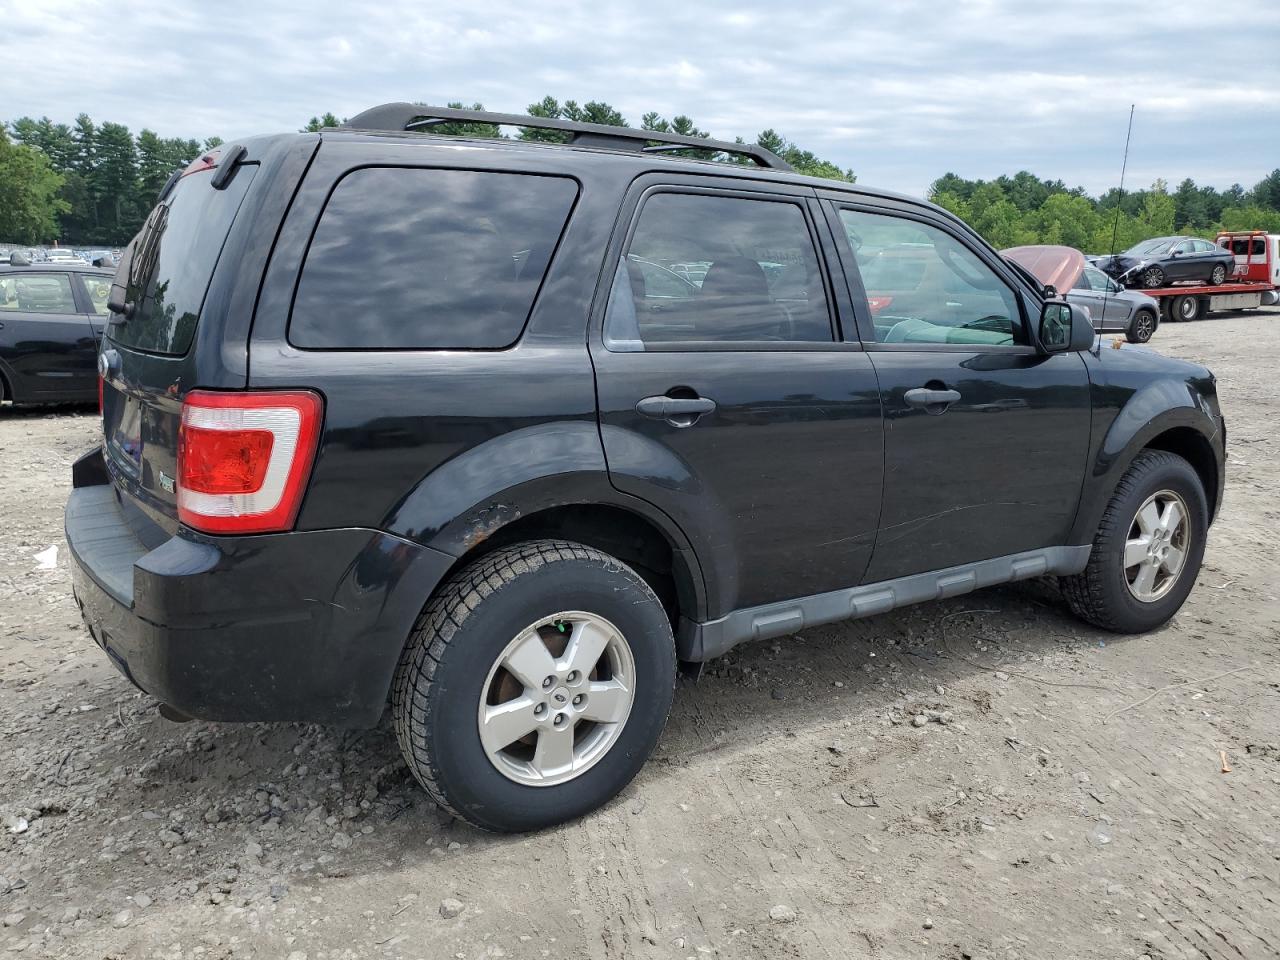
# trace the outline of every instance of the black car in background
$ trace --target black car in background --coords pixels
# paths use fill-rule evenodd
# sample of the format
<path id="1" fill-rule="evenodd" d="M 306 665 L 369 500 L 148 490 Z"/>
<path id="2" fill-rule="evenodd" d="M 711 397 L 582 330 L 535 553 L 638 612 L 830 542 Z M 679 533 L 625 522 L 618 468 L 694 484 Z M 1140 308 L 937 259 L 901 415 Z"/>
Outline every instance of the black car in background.
<path id="1" fill-rule="evenodd" d="M 1176 282 L 1197 281 L 1217 285 L 1226 281 L 1235 269 L 1235 261 L 1231 253 L 1204 239 L 1182 236 L 1148 239 L 1115 256 L 1100 258 L 1095 264 L 1114 279 L 1126 285 L 1147 289 L 1159 288 Z"/>
<path id="2" fill-rule="evenodd" d="M 9 264 L 0 265 L 0 399 L 21 403 L 67 402 L 91 402 L 97 399 L 97 347 L 108 312 L 106 305 L 113 271 L 76 262 L 28 264 L 16 258 Z"/>

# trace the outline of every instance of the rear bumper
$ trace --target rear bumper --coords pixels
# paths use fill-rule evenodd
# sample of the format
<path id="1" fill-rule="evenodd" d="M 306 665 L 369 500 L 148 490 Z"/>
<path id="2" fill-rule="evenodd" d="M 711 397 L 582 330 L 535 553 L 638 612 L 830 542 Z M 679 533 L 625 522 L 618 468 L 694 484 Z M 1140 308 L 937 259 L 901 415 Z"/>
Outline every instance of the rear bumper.
<path id="1" fill-rule="evenodd" d="M 451 556 L 376 530 L 341 529 L 239 537 L 212 537 L 182 528 L 173 536 L 141 526 L 102 469 L 100 451 L 80 459 L 73 470 L 74 486 L 66 508 L 64 527 L 73 562 L 73 589 L 92 636 L 121 672 L 141 689 L 193 718 L 223 721 L 305 721 L 356 727 L 373 725 L 381 715 L 403 645 L 426 599 L 453 563 Z"/>

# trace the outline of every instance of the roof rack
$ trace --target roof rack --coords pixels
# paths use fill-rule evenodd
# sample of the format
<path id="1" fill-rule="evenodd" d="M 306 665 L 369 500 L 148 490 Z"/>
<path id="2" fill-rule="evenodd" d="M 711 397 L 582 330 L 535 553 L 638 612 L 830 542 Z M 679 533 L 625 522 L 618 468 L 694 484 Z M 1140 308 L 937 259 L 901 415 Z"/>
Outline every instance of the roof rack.
<path id="1" fill-rule="evenodd" d="M 759 145 L 729 142 L 674 133 L 557 119 L 395 102 L 372 107 L 347 121 L 343 126 L 350 129 L 400 131 L 413 131 L 451 122 L 465 122 L 564 131 L 572 134 L 570 144 L 649 153 L 663 153 L 683 149 L 693 149 L 747 157 L 760 167 L 791 172 L 792 167 L 774 153 Z"/>

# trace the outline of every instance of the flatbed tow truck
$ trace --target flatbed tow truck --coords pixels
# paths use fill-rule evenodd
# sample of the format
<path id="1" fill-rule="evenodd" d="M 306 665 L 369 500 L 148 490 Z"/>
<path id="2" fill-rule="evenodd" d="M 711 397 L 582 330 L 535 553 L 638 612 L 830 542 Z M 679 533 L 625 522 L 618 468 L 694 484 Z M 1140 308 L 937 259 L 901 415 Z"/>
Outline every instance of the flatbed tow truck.
<path id="1" fill-rule="evenodd" d="M 1157 300 L 1160 305 L 1162 320 L 1183 322 L 1201 319 L 1211 313 L 1255 308 L 1280 302 L 1280 236 L 1259 231 L 1223 231 L 1218 234 L 1216 244 L 1235 253 L 1236 267 L 1230 280 L 1218 285 L 1189 283 L 1139 291 Z"/>

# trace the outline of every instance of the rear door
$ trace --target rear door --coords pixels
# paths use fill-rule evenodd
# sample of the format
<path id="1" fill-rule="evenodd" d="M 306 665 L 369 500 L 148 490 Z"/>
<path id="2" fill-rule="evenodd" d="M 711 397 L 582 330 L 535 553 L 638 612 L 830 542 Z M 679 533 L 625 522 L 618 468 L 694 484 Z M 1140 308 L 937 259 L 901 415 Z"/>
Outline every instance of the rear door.
<path id="1" fill-rule="evenodd" d="M 858 342 L 841 342 L 829 267 L 820 253 L 823 225 L 811 191 L 805 188 L 764 189 L 745 181 L 650 176 L 633 185 L 610 255 L 606 298 L 599 297 L 591 345 L 605 453 L 613 485 L 661 508 L 685 530 L 708 576 L 707 591 L 712 617 L 734 609 L 856 585 L 861 581 L 873 544 L 880 504 L 883 443 L 881 413 L 874 371 Z"/>
<path id="2" fill-rule="evenodd" d="M 70 273 L 40 270 L 27 273 L 8 273 L 0 278 L 0 343 L 4 343 L 4 360 L 14 379 L 13 390 L 16 398 L 35 400 L 65 400 L 92 399 L 96 394 L 96 342 L 91 325 L 80 309 Z"/>
<path id="3" fill-rule="evenodd" d="M 863 342 L 879 380 L 885 415 L 885 485 L 880 531 L 866 579 L 873 582 L 1065 544 L 1078 504 L 1085 468 L 1090 426 L 1090 387 L 1084 362 L 1077 353 L 1042 355 L 1030 342 L 1023 300 L 1030 295 L 993 252 L 951 222 L 914 207 L 834 199 L 828 206 L 856 309 Z M 881 254 L 909 245 L 923 262 L 911 289 L 882 289 Z"/>

